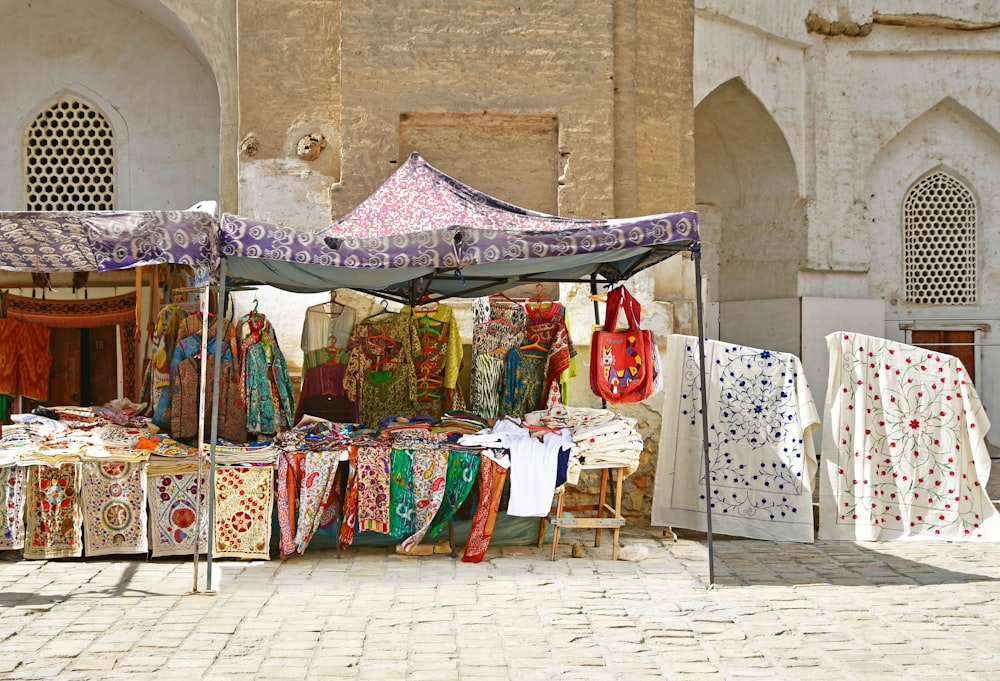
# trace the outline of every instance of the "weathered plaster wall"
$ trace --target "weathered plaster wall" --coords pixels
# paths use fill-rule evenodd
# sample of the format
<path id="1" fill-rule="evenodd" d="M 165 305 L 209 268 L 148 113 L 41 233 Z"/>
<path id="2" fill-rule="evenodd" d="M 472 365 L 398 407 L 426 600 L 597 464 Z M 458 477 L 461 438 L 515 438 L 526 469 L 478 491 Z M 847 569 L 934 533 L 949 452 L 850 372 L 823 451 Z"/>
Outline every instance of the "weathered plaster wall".
<path id="1" fill-rule="evenodd" d="M 740 122 L 729 118 L 727 127 L 700 117 L 700 108 L 738 78 L 787 143 L 797 180 L 796 196 L 787 200 L 802 203 L 805 248 L 788 254 L 783 261 L 796 272 L 794 296 L 885 301 L 885 336 L 903 340 L 902 322 L 990 323 L 1000 314 L 1000 301 L 994 291 L 1000 252 L 994 228 L 1000 206 L 997 183 L 1000 136 L 999 73 L 993 67 L 1000 44 L 1000 5 L 942 0 L 875 0 L 795 2 L 696 0 L 695 84 L 699 131 L 738 131 L 736 136 L 751 136 L 763 129 L 759 123 L 740 131 Z M 978 201 L 980 300 L 975 306 L 907 305 L 902 297 L 901 206 L 908 187 L 923 175 L 940 166 L 968 182 Z M 744 283 L 752 291 L 759 274 L 727 269 L 733 224 L 745 230 L 767 224 L 752 215 L 760 197 L 773 192 L 776 176 L 765 171 L 754 177 L 700 154 L 721 144 L 699 134 L 697 168 L 699 200 L 713 207 L 706 241 L 718 244 L 720 293 L 726 299 Z M 993 348 L 995 332 L 983 334 L 976 384 L 989 412 L 1000 406 L 1000 358 Z M 817 346 L 816 330 L 802 327 L 802 345 Z M 761 229 L 758 249 L 771 249 L 766 229 Z M 814 386 L 816 400 L 822 400 L 822 386 Z"/>
<path id="2" fill-rule="evenodd" d="M 112 126 L 116 142 L 117 178 L 116 207 L 123 209 L 184 209 L 202 200 L 217 198 L 219 182 L 219 104 L 214 73 L 191 45 L 129 3 L 99 0 L 89 3 L 87 12 L 79 12 L 79 4 L 66 0 L 43 0 L 27 3 L 0 0 L 0 41 L 4 46 L 3 76 L 0 80 L 0 157 L 9 161 L 0 164 L 0 209 L 24 208 L 24 183 L 21 164 L 24 130 L 36 114 L 62 93 L 73 93 L 102 110 Z"/>

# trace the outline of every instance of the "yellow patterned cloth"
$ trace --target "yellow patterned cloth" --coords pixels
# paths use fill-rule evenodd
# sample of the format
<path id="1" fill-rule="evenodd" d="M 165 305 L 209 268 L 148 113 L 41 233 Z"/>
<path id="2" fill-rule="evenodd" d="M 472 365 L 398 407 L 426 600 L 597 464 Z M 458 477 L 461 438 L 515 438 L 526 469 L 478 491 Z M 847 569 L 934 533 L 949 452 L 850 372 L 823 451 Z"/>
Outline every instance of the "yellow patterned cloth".
<path id="1" fill-rule="evenodd" d="M 215 502 L 214 555 L 218 557 L 269 559 L 273 497 L 273 486 L 274 468 L 269 466 L 218 467 L 215 478 Z"/>
<path id="2" fill-rule="evenodd" d="M 126 461 L 101 461 L 82 463 L 82 484 L 85 544 L 87 557 L 113 554 L 144 553 L 148 550 L 146 498 L 146 473 L 144 464 Z"/>

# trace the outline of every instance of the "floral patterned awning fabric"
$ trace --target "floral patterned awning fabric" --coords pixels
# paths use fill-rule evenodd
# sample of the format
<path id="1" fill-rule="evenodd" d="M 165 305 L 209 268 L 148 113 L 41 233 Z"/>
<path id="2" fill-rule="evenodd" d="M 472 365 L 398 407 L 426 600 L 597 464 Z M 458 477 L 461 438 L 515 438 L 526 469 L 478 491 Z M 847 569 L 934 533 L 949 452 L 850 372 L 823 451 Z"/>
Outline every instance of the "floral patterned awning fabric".
<path id="1" fill-rule="evenodd" d="M 934 539 L 980 541 L 1000 541 L 1000 516 L 985 493 L 991 465 L 985 439 L 990 424 L 979 398 L 959 358 L 863 334 L 837 332 L 826 336 L 830 353 L 830 378 L 827 396 L 828 419 L 824 429 L 820 538 L 869 541 L 899 539 Z"/>
<path id="2" fill-rule="evenodd" d="M 801 362 L 794 355 L 705 339 L 705 368 L 708 411 L 712 530 L 724 534 L 769 540 L 813 542 L 814 522 L 812 510 L 813 480 L 818 468 L 811 435 L 820 422 Z M 655 482 L 651 521 L 654 526 L 671 526 L 706 531 L 705 476 L 698 341 L 694 336 L 669 335 L 663 370 L 665 376 L 663 418 Z"/>

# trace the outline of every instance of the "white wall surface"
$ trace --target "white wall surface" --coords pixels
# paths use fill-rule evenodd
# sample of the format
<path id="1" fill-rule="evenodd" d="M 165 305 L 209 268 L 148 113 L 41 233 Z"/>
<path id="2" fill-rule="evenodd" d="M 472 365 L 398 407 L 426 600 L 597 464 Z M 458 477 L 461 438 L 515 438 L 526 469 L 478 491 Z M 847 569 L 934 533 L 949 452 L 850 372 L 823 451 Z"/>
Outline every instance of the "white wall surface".
<path id="1" fill-rule="evenodd" d="M 184 209 L 202 200 L 219 198 L 219 98 L 215 77 L 204 61 L 174 35 L 129 4 L 112 0 L 88 0 L 85 10 L 75 0 L 36 0 L 32 2 L 0 0 L 0 43 L 3 47 L 2 76 L 0 80 L 0 159 L 22 159 L 23 133 L 35 116 L 62 93 L 71 93 L 95 105 L 106 115 L 115 133 L 118 173 L 116 207 L 120 209 Z M 24 209 L 24 195 L 21 163 L 1 163 L 0 168 L 0 210 Z"/>

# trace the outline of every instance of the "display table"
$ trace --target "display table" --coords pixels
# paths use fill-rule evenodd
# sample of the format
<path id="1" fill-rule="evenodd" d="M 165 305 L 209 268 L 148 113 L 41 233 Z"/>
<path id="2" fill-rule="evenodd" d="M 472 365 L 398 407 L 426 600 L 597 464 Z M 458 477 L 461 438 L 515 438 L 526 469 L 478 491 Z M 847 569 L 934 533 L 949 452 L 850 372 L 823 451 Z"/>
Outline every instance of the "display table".
<path id="1" fill-rule="evenodd" d="M 564 505 L 566 484 L 557 487 L 555 491 L 555 507 L 554 514 L 542 519 L 539 530 L 538 546 L 542 547 L 546 521 L 553 525 L 551 559 L 555 560 L 562 527 L 570 528 L 595 529 L 594 547 L 600 547 L 602 530 L 609 529 L 613 531 L 614 543 L 612 553 L 612 559 L 617 561 L 619 552 L 619 534 L 626 521 L 621 514 L 623 471 L 628 468 L 623 465 L 583 465 L 583 470 L 601 470 L 600 487 L 596 504 Z M 615 490 L 612 504 L 607 503 L 608 482 L 612 471 L 619 471 L 614 477 Z M 597 514 L 585 517 L 565 517 L 566 512 L 574 513 L 580 512 Z"/>

